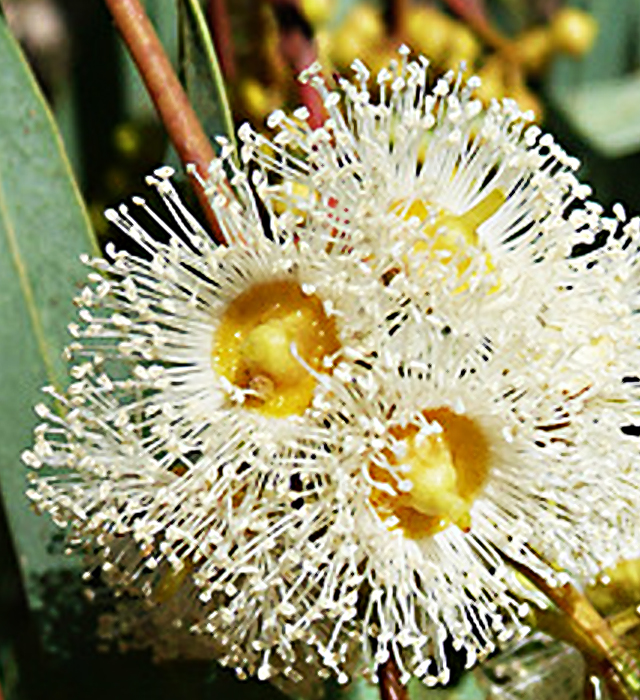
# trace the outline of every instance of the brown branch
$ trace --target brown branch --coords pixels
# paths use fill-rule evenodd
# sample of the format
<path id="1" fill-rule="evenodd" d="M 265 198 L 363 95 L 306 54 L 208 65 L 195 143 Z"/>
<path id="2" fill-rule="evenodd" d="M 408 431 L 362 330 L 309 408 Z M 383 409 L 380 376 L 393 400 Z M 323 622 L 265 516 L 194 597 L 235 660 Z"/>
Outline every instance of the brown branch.
<path id="1" fill-rule="evenodd" d="M 236 64 L 231 23 L 228 11 L 226 0 L 209 0 L 207 10 L 207 19 L 213 42 L 220 64 L 221 71 L 224 77 L 227 82 L 234 80 L 237 74 L 237 68 Z"/>
<path id="2" fill-rule="evenodd" d="M 562 4 L 562 0 L 539 0 L 537 9 L 539 14 L 545 19 L 545 21 L 549 22 L 553 15 L 558 11 Z"/>
<path id="3" fill-rule="evenodd" d="M 625 687 L 631 693 L 630 698 L 640 696 L 640 672 L 634 659 L 622 645 L 605 618 L 602 617 L 583 593 L 570 583 L 559 586 L 552 586 L 544 578 L 521 563 L 513 560 L 503 553 L 505 560 L 530 581 L 562 611 L 571 621 L 588 645 L 588 651 L 607 665 L 613 673 L 609 680 L 610 684 Z M 610 679 L 615 677 L 615 683 Z"/>
<path id="4" fill-rule="evenodd" d="M 182 162 L 186 166 L 192 164 L 202 180 L 207 180 L 209 163 L 215 158 L 215 153 L 181 85 L 149 19 L 138 0 L 104 0 L 136 64 L 150 96 L 174 146 Z M 209 200 L 200 182 L 195 178 L 192 183 L 215 239 L 222 242 L 219 225 L 209 204 Z"/>
<path id="5" fill-rule="evenodd" d="M 512 58 L 515 53 L 512 42 L 494 27 L 490 22 L 487 16 L 483 0 L 446 0 L 447 5 L 457 14 L 461 17 L 464 21 L 482 41 L 490 47 L 502 52 L 506 54 L 508 58 Z"/>
<path id="6" fill-rule="evenodd" d="M 606 688 L 608 692 L 608 696 L 612 700 L 638 700 L 638 694 L 631 690 L 616 671 L 608 666 L 599 671 L 599 676 L 605 683 Z"/>
<path id="7" fill-rule="evenodd" d="M 378 668 L 378 680 L 380 696 L 381 700 L 408 700 L 409 696 L 405 685 L 400 682 L 400 672 L 396 662 L 391 655 L 383 665 Z"/>
<path id="8" fill-rule="evenodd" d="M 268 0 L 275 12 L 279 28 L 279 49 L 281 54 L 290 67 L 296 77 L 317 60 L 317 50 L 314 40 L 310 36 L 310 26 L 303 13 L 299 0 Z M 298 91 L 302 103 L 309 111 L 309 123 L 311 127 L 316 128 L 324 122 L 325 116 L 324 107 L 321 97 L 313 87 L 307 84 L 298 83 Z"/>
<path id="9" fill-rule="evenodd" d="M 472 18 L 477 22 L 481 22 L 488 25 L 487 13 L 484 0 L 445 0 L 451 9 L 462 17 L 467 20 Z"/>
<path id="10" fill-rule="evenodd" d="M 409 0 L 387 0 L 386 16 L 390 37 L 397 39 L 403 39 L 405 35 L 408 13 L 410 4 Z"/>

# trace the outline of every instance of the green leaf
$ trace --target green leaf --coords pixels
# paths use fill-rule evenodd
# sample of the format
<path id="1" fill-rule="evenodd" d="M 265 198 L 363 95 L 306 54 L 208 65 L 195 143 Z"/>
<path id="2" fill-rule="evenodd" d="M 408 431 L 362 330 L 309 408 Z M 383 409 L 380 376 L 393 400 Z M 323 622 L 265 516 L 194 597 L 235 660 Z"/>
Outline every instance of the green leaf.
<path id="1" fill-rule="evenodd" d="M 614 80 L 590 84 L 585 87 L 569 90 L 555 98 L 556 104 L 578 134 L 598 153 L 609 158 L 625 156 L 640 150 L 640 123 L 636 117 L 640 112 L 640 76 L 631 76 Z"/>
<path id="2" fill-rule="evenodd" d="M 640 129 L 636 117 L 640 108 L 640 81 L 635 70 L 638 49 L 637 30 L 640 11 L 638 0 L 617 0 L 614 13 L 609 0 L 583 0 L 575 3 L 592 14 L 598 25 L 598 36 L 592 49 L 581 60 L 564 56 L 555 60 L 547 81 L 548 96 L 573 129 L 599 155 L 609 159 L 640 151 Z"/>
<path id="3" fill-rule="evenodd" d="M 179 24 L 179 63 L 183 82 L 191 103 L 199 118 L 206 134 L 213 143 L 216 136 L 224 136 L 235 145 L 235 132 L 232 115 L 220 67 L 200 0 L 178 0 Z"/>
<path id="4" fill-rule="evenodd" d="M 578 87 L 585 86 L 595 81 L 601 81 L 620 77 L 632 67 L 631 61 L 632 51 L 637 45 L 637 25 L 638 13 L 637 0 L 617 0 L 614 12 L 610 0 L 583 0 L 570 3 L 581 8 L 590 13 L 598 25 L 598 33 L 592 49 L 580 59 L 564 56 L 559 58 L 554 62 L 552 80 L 560 88 L 573 86 Z"/>
<path id="5" fill-rule="evenodd" d="M 68 339 L 66 325 L 73 315 L 72 298 L 79 282 L 87 275 L 77 256 L 95 247 L 90 224 L 51 114 L 19 49 L 4 21 L 0 19 L 0 197 L 0 345 L 2 352 L 0 371 L 0 492 L 3 498 L 30 604 L 35 608 L 43 606 L 41 586 L 45 575 L 70 567 L 69 559 L 51 551 L 52 538 L 57 530 L 48 519 L 32 513 L 25 496 L 27 471 L 20 459 L 21 452 L 32 444 L 32 432 L 37 420 L 32 407 L 43 398 L 39 388 L 44 384 L 65 386 L 67 373 L 61 352 Z"/>

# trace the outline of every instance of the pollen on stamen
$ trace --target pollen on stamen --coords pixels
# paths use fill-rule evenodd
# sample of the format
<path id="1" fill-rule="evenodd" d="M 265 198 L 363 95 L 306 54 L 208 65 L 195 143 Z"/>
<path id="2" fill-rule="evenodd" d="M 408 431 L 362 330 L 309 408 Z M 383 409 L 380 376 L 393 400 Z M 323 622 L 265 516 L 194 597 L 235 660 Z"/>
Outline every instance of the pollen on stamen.
<path id="1" fill-rule="evenodd" d="M 458 253 L 456 266 L 459 278 L 463 276 L 477 253 L 475 249 L 480 246 L 479 227 L 496 213 L 505 202 L 506 198 L 501 190 L 495 188 L 471 208 L 462 214 L 454 214 L 421 199 L 394 202 L 390 210 L 408 221 L 415 217 L 421 224 L 421 238 L 415 242 L 411 250 L 412 255 L 426 253 L 429 260 L 442 256 L 444 263 L 453 258 Z M 491 258 L 488 252 L 483 252 L 487 271 L 494 270 Z M 475 251 L 469 255 L 465 254 L 464 246 L 471 246 Z M 422 274 L 425 263 L 418 267 L 418 274 Z M 468 286 L 464 283 L 458 291 L 463 291 Z"/>

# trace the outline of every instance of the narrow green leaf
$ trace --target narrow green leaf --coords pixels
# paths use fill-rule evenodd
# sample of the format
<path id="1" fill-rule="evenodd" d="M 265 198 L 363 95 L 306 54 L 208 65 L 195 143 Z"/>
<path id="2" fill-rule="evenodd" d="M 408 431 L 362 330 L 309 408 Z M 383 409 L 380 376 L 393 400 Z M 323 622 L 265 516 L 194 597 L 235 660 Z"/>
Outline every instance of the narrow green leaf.
<path id="1" fill-rule="evenodd" d="M 36 608 L 42 605 L 41 591 L 42 577 L 51 572 L 70 567 L 67 559 L 53 553 L 50 548 L 55 529 L 48 518 L 40 518 L 31 511 L 24 493 L 26 486 L 26 469 L 20 461 L 20 453 L 31 444 L 33 428 L 37 420 L 32 407 L 43 398 L 39 388 L 44 384 L 65 385 L 66 371 L 61 352 L 68 339 L 66 327 L 73 314 L 71 300 L 85 274 L 77 255 L 96 247 L 90 225 L 52 116 L 17 45 L 8 30 L 4 20 L 0 19 L 0 196 L 0 346 L 2 353 L 0 368 L 0 490 L 4 501 L 30 603 Z"/>
<path id="2" fill-rule="evenodd" d="M 179 24 L 179 56 L 180 70 L 186 91 L 208 137 L 213 143 L 216 136 L 224 136 L 235 145 L 235 132 L 232 115 L 223 77 L 200 0 L 178 0 Z"/>

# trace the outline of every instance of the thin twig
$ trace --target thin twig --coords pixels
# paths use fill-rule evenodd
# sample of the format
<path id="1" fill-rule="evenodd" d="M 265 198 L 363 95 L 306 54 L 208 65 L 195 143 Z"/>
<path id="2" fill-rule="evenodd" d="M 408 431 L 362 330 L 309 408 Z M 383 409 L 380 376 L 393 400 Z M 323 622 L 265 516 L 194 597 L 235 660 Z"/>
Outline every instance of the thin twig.
<path id="1" fill-rule="evenodd" d="M 607 621 L 613 632 L 619 637 L 629 633 L 640 625 L 640 606 L 634 605 L 625 609 L 620 612 L 607 617 Z"/>
<path id="2" fill-rule="evenodd" d="M 403 41 L 407 27 L 407 16 L 409 13 L 409 0 L 387 0 L 385 17 L 389 31 L 389 36 L 393 39 Z"/>
<path id="3" fill-rule="evenodd" d="M 409 0 L 388 0 L 386 13 L 390 36 L 396 39 L 403 39 L 405 34 L 406 28 L 407 17 L 409 9 Z"/>
<path id="4" fill-rule="evenodd" d="M 227 82 L 234 80 L 237 73 L 231 23 L 228 11 L 226 0 L 209 0 L 207 10 L 207 20 L 215 48 L 223 75 Z"/>
<path id="5" fill-rule="evenodd" d="M 310 33 L 310 26 L 303 13 L 299 0 L 268 0 L 274 10 L 279 25 L 279 47 L 281 55 L 291 68 L 296 77 L 317 60 L 317 49 L 314 41 Z M 313 87 L 307 84 L 299 83 L 298 90 L 302 104 L 308 109 L 309 113 L 308 121 L 311 127 L 316 128 L 324 122 L 324 108 L 321 97 Z"/>
<path id="6" fill-rule="evenodd" d="M 203 182 L 208 178 L 208 166 L 215 157 L 215 153 L 197 118 L 149 19 L 138 0 L 104 0 L 137 66 L 156 109 L 184 166 L 193 165 Z M 210 207 L 208 198 L 198 177 L 191 181 L 216 240 L 222 241 L 218 223 Z"/>
<path id="7" fill-rule="evenodd" d="M 477 22 L 482 22 L 488 25 L 487 11 L 485 5 L 484 0 L 446 0 L 446 2 L 452 10 L 464 18 L 467 19 L 473 18 Z"/>
<path id="8" fill-rule="evenodd" d="M 585 595 L 570 583 L 558 586 L 551 585 L 541 576 L 524 565 L 503 555 L 510 564 L 530 581 L 562 611 L 566 614 L 589 645 L 591 653 L 603 660 L 616 676 L 615 684 L 626 686 L 631 698 L 640 697 L 640 672 L 634 659 L 622 645 L 605 619 L 597 611 Z"/>
<path id="9" fill-rule="evenodd" d="M 604 681 L 610 700 L 638 700 L 638 695 L 636 691 L 631 690 L 618 673 L 617 673 L 610 667 L 606 667 L 600 674 L 600 678 Z"/>
<path id="10" fill-rule="evenodd" d="M 558 10 L 562 4 L 561 0 L 538 0 L 537 6 L 537 10 L 540 15 L 548 22 L 552 17 Z"/>
<path id="11" fill-rule="evenodd" d="M 381 700 L 408 700 L 408 694 L 406 686 L 400 681 L 400 672 L 396 663 L 391 655 L 383 665 L 378 668 L 378 681 L 380 696 Z"/>
<path id="12" fill-rule="evenodd" d="M 447 5 L 457 14 L 462 18 L 465 22 L 482 41 L 490 47 L 502 52 L 511 58 L 516 54 L 511 41 L 495 28 L 490 22 L 487 15 L 483 0 L 446 0 Z"/>

